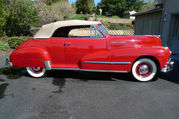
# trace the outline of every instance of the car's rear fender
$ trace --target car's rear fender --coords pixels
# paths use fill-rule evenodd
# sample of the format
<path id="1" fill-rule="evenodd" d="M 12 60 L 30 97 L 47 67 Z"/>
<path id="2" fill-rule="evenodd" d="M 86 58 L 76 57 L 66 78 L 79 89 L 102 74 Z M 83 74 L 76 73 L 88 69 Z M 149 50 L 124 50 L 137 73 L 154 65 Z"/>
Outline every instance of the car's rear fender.
<path id="1" fill-rule="evenodd" d="M 48 52 L 41 48 L 33 47 L 29 47 L 27 48 L 23 48 L 15 50 L 10 56 L 10 61 L 11 61 L 13 66 L 20 67 L 37 67 L 50 68 L 50 58 Z"/>

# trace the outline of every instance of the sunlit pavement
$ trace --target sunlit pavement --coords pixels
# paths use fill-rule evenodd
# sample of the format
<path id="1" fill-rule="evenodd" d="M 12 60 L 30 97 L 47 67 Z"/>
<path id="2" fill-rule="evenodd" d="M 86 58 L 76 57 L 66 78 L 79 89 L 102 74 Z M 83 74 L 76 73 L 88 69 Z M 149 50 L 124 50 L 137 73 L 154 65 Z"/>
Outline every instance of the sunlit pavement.
<path id="1" fill-rule="evenodd" d="M 4 68 L 0 68 L 0 119 L 178 119 L 179 115 L 179 63 L 176 63 L 174 71 L 167 74 L 160 74 L 160 77 L 157 81 L 145 83 L 136 82 L 131 79 L 128 75 L 122 74 L 124 75 L 105 73 L 92 73 L 84 72 L 62 71 L 52 71 L 48 73 L 47 77 L 39 79 L 33 78 L 26 75 L 22 75 L 26 72 L 18 69 Z"/>

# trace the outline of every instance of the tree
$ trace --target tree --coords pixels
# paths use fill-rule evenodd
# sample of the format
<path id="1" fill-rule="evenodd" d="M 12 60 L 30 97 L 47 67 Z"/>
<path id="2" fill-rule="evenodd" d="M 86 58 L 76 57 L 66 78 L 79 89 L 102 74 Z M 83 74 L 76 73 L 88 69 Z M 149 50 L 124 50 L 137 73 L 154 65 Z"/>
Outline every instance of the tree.
<path id="1" fill-rule="evenodd" d="M 94 0 L 87 0 L 87 2 L 89 9 L 90 13 L 94 12 L 95 8 Z"/>
<path id="2" fill-rule="evenodd" d="M 78 14 L 82 12 L 84 14 L 88 14 L 93 12 L 95 5 L 94 4 L 94 0 L 77 0 L 76 3 L 76 5 L 77 11 L 76 11 Z"/>
<path id="3" fill-rule="evenodd" d="M 103 14 L 106 15 L 106 14 L 109 15 L 117 15 L 121 17 L 123 16 L 124 12 L 129 11 L 136 10 L 134 11 L 139 11 L 144 3 L 142 0 L 101 0 L 101 5 L 100 3 L 102 10 L 103 8 Z"/>
<path id="4" fill-rule="evenodd" d="M 150 9 L 155 8 L 154 2 L 155 4 L 155 0 L 150 0 L 145 4 L 143 5 L 141 11 L 145 11 Z"/>
<path id="5" fill-rule="evenodd" d="M 49 5 L 53 5 L 51 4 L 59 2 L 64 1 L 68 2 L 68 0 L 45 0 L 46 4 Z"/>
<path id="6" fill-rule="evenodd" d="M 32 25 L 33 27 L 38 20 L 38 15 L 34 6 L 33 2 L 30 0 L 11 0 L 5 4 L 5 9 L 8 15 L 7 15 L 6 19 L 6 23 L 4 29 L 5 30 L 7 35 L 10 36 L 14 36 L 29 35 L 30 33 L 30 29 Z"/>
<path id="7" fill-rule="evenodd" d="M 4 0 L 0 0 L 0 36 L 3 36 L 5 33 L 3 29 L 6 21 L 5 17 L 6 15 L 4 10 L 3 1 Z"/>
<path id="8" fill-rule="evenodd" d="M 38 23 L 39 26 L 41 26 L 45 24 L 53 22 L 67 19 L 71 19 L 75 13 L 75 7 L 70 4 L 66 1 L 62 1 L 54 3 L 51 5 L 47 5 L 41 0 L 40 0 L 36 2 L 36 6 L 35 4 L 38 14 L 38 15 L 40 19 Z"/>

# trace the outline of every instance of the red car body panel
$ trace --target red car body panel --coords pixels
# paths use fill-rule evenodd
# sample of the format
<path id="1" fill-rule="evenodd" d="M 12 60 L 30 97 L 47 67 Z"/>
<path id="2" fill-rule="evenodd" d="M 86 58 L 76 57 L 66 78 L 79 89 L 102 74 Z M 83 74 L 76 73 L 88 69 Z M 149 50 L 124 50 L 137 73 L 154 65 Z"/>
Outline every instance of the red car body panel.
<path id="1" fill-rule="evenodd" d="M 70 43 L 70 45 L 65 47 L 65 52 L 66 64 L 67 68 L 79 68 L 80 59 L 84 56 L 88 54 L 94 53 L 95 52 L 102 51 L 106 50 L 106 40 L 103 38 L 70 38 L 65 41 L 68 43 Z"/>
<path id="2" fill-rule="evenodd" d="M 72 37 L 58 37 L 46 39 L 31 39 L 27 41 L 22 44 L 10 55 L 10 59 L 13 65 L 17 67 L 41 67 L 45 68 L 44 62 L 49 61 L 51 62 L 51 68 L 62 68 L 81 69 L 94 70 L 117 71 L 123 71 L 130 72 L 133 64 L 138 58 L 143 57 L 151 57 L 155 59 L 160 65 L 161 69 L 166 65 L 170 56 L 170 50 L 161 46 L 161 40 L 154 36 L 122 36 L 108 35 L 106 36 L 102 33 L 105 37 L 98 37 L 100 38 L 92 37 L 82 37 L 78 38 Z M 121 65 L 119 62 L 127 62 Z M 88 63 L 92 61 L 94 63 Z"/>

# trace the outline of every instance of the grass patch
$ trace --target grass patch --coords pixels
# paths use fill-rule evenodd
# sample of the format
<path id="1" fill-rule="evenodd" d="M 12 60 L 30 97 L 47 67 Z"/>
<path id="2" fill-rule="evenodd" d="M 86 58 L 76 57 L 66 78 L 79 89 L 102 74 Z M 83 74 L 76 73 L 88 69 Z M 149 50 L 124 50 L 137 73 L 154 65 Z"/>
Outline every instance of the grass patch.
<path id="1" fill-rule="evenodd" d="M 118 16 L 107 16 L 101 15 L 97 15 L 98 18 L 121 18 Z"/>
<path id="2" fill-rule="evenodd" d="M 0 51 L 6 51 L 10 48 L 9 47 L 8 43 L 0 41 Z"/>
<path id="3" fill-rule="evenodd" d="M 118 16 L 111 16 L 111 18 L 121 18 Z"/>
<path id="4" fill-rule="evenodd" d="M 107 16 L 101 15 L 97 15 L 98 18 L 107 18 Z"/>
<path id="5" fill-rule="evenodd" d="M 73 18 L 72 16 L 72 20 L 85 20 L 91 15 L 85 14 L 76 14 Z"/>

